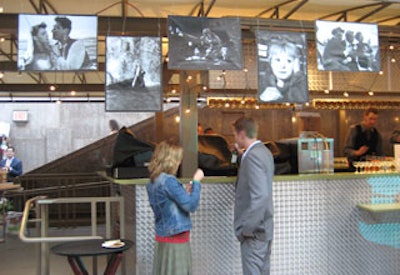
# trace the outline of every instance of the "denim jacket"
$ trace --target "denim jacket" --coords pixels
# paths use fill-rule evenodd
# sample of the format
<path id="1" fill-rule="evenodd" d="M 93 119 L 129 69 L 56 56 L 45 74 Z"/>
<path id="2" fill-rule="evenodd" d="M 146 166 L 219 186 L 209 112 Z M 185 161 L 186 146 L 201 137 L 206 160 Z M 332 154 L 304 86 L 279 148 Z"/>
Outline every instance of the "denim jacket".
<path id="1" fill-rule="evenodd" d="M 155 231 L 157 236 L 171 236 L 185 231 L 189 231 L 192 227 L 190 216 L 190 212 L 194 212 L 197 208 L 199 202 L 201 186 L 199 182 L 193 182 L 191 193 L 189 195 L 184 187 L 175 176 L 164 173 L 161 173 L 154 181 L 147 184 L 147 190 L 149 201 L 154 213 L 155 219 Z"/>

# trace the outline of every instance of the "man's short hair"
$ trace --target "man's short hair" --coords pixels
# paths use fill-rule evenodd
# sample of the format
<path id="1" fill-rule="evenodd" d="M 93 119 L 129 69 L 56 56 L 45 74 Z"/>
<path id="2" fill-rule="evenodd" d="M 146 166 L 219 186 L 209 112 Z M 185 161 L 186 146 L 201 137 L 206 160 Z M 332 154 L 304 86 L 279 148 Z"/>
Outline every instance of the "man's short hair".
<path id="1" fill-rule="evenodd" d="M 71 21 L 71 20 L 66 17 L 62 16 L 59 16 L 55 18 L 55 20 L 61 27 L 65 29 L 68 28 L 66 29 L 71 29 L 72 22 Z"/>
<path id="2" fill-rule="evenodd" d="M 364 113 L 365 115 L 369 115 L 367 114 L 372 113 L 376 115 L 378 114 L 378 109 L 374 107 L 370 107 L 366 109 Z"/>
<path id="3" fill-rule="evenodd" d="M 258 128 L 258 126 L 254 119 L 246 117 L 241 117 L 233 123 L 234 130 L 237 132 L 239 132 L 243 130 L 248 138 L 257 138 Z"/>

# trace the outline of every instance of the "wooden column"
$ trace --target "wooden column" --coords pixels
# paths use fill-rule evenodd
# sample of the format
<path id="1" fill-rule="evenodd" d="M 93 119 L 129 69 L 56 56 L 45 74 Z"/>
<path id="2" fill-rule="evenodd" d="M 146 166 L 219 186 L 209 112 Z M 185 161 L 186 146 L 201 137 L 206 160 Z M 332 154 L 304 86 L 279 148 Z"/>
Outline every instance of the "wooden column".
<path id="1" fill-rule="evenodd" d="M 198 116 L 197 103 L 196 80 L 196 74 L 192 71 L 189 72 L 185 71 L 180 71 L 180 87 L 181 91 L 180 100 L 180 143 L 183 147 L 184 155 L 181 167 L 181 177 L 191 177 L 198 166 L 198 141 L 197 132 Z"/>
<path id="2" fill-rule="evenodd" d="M 345 145 L 348 128 L 347 118 L 346 114 L 346 110 L 339 110 L 339 136 L 339 140 L 336 142 L 335 140 L 335 147 L 341 148 L 342 152 L 340 153 L 343 153 L 343 149 Z"/>

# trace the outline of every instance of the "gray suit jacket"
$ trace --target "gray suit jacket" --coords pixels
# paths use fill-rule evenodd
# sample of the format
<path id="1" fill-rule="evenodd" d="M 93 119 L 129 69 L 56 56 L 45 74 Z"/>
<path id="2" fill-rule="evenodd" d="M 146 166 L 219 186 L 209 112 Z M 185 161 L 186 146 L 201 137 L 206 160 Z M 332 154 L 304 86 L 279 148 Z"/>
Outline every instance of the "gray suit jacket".
<path id="1" fill-rule="evenodd" d="M 234 226 L 235 234 L 239 241 L 243 241 L 247 237 L 253 238 L 254 237 L 260 240 L 272 240 L 273 236 L 273 212 L 272 184 L 274 173 L 274 162 L 273 157 L 269 149 L 262 143 L 257 143 L 249 150 L 241 161 L 236 184 L 234 214 Z"/>

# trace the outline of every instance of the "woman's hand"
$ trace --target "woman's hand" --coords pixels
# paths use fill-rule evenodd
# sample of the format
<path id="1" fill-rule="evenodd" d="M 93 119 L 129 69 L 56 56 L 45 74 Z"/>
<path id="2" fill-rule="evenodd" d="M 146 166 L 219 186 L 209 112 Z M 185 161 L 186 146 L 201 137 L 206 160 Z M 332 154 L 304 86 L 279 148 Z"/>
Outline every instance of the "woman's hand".
<path id="1" fill-rule="evenodd" d="M 204 173 L 202 169 L 198 168 L 195 172 L 193 176 L 193 180 L 201 181 L 204 177 Z"/>

